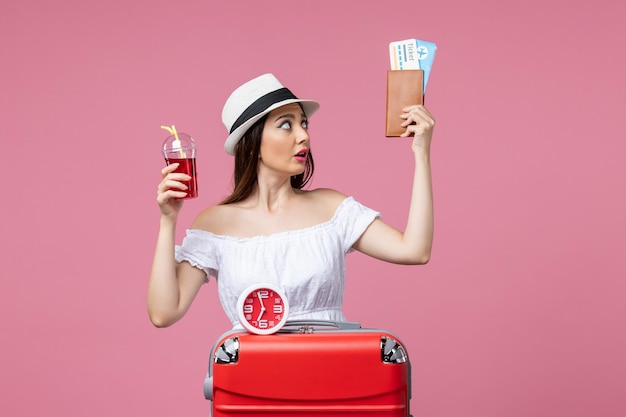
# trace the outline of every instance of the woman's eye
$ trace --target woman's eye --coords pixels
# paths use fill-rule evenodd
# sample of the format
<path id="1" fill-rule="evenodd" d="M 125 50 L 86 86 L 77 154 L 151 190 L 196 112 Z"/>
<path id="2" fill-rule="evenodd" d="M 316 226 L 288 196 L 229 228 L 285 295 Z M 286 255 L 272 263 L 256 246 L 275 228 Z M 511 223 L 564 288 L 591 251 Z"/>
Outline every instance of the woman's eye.
<path id="1" fill-rule="evenodd" d="M 304 129 L 308 129 L 308 122 L 307 120 L 303 120 L 301 125 Z"/>
<path id="2" fill-rule="evenodd" d="M 281 129 L 290 129 L 291 127 L 291 122 L 287 121 L 283 122 L 280 126 Z"/>

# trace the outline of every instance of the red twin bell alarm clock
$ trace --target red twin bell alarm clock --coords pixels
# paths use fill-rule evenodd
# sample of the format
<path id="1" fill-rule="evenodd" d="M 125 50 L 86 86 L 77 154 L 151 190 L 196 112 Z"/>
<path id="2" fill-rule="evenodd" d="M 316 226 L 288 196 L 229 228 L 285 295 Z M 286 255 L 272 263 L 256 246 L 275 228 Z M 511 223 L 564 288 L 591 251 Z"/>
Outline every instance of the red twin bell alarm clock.
<path id="1" fill-rule="evenodd" d="M 252 333 L 262 335 L 266 335 L 275 333 L 283 327 L 287 320 L 288 312 L 288 303 L 286 297 L 282 291 L 274 285 L 265 283 L 259 283 L 251 286 L 244 291 L 240 296 L 237 303 L 237 310 L 240 322 L 245 329 Z"/>

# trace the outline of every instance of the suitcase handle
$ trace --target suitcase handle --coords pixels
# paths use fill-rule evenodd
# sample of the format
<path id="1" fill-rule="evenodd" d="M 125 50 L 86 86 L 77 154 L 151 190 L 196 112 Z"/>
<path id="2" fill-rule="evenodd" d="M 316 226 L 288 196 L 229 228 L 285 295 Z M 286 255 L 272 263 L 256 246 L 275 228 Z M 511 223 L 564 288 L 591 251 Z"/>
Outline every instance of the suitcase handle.
<path id="1" fill-rule="evenodd" d="M 349 322 L 325 320 L 288 320 L 279 332 L 286 332 L 311 333 L 319 328 L 326 330 L 330 328 L 338 330 L 347 330 L 360 329 L 361 327 L 360 322 Z"/>

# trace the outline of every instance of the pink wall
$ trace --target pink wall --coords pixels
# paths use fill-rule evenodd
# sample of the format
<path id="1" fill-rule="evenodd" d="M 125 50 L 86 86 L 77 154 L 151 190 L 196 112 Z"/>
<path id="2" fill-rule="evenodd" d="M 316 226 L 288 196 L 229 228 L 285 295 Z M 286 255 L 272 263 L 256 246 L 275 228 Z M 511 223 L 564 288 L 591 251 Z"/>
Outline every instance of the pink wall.
<path id="1" fill-rule="evenodd" d="M 437 42 L 439 50 L 428 88 L 427 104 L 438 120 L 433 155 L 437 226 L 433 259 L 426 267 L 401 267 L 351 254 L 345 310 L 350 319 L 397 332 L 407 344 L 413 364 L 413 415 L 435 417 L 626 416 L 625 264 L 622 252 L 626 245 L 624 181 L 626 162 L 623 1 L 538 1 L 515 2 L 446 0 L 416 3 L 396 1 L 234 2 L 126 0 L 99 1 L 4 1 L 0 15 L 0 127 L 4 154 L 2 190 L 0 312 L 2 319 L 0 414 L 10 416 L 200 416 L 209 413 L 201 392 L 208 352 L 215 338 L 229 327 L 217 301 L 214 282 L 204 288 L 185 320 L 170 329 L 151 328 L 145 309 L 146 284 L 159 217 L 155 199 L 160 166 L 161 124 L 174 124 L 200 141 L 200 199 L 187 203 L 180 221 L 180 236 L 199 209 L 220 199 L 229 189 L 232 159 L 221 150 L 225 132 L 219 117 L 224 100 L 236 84 L 270 70 L 299 95 L 318 99 L 323 106 L 311 125 L 317 165 L 314 187 L 332 186 L 381 211 L 388 221 L 402 227 L 408 198 L 411 159 L 407 140 L 384 139 L 384 89 L 388 42 L 413 37 Z"/>

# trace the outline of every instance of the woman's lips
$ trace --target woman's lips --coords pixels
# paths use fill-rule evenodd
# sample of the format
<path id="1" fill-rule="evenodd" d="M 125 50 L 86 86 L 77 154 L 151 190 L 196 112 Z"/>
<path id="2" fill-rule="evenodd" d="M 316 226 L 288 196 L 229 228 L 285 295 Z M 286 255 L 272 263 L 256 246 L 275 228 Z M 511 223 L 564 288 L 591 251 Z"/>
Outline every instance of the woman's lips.
<path id="1" fill-rule="evenodd" d="M 305 162 L 307 158 L 308 153 L 308 149 L 303 149 L 298 152 L 298 153 L 294 155 L 295 159 L 299 161 L 300 162 Z"/>

